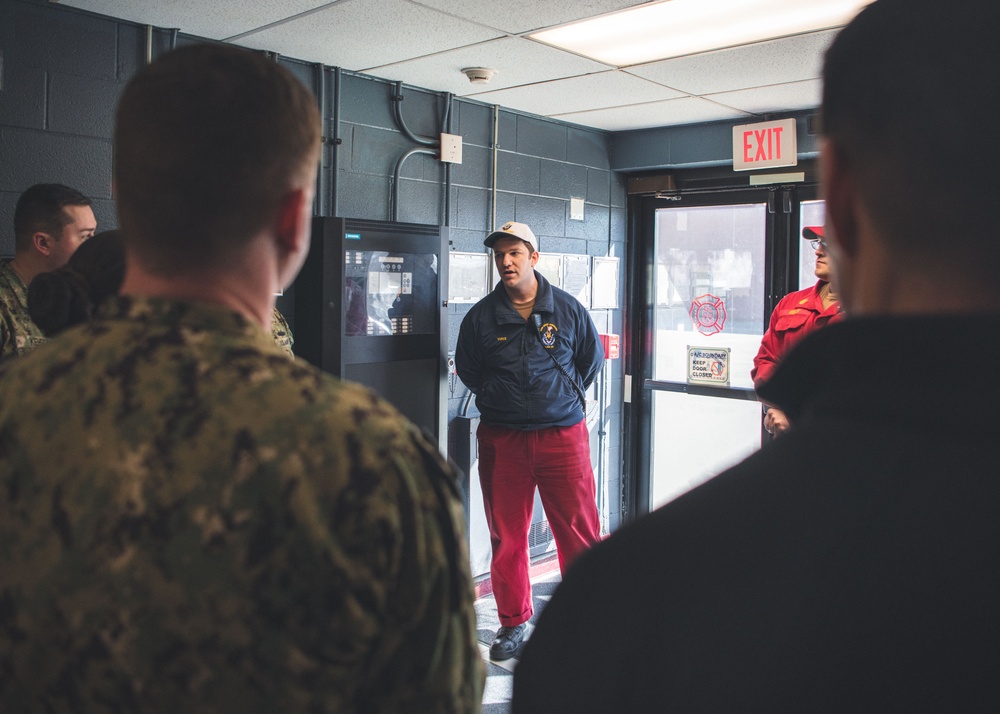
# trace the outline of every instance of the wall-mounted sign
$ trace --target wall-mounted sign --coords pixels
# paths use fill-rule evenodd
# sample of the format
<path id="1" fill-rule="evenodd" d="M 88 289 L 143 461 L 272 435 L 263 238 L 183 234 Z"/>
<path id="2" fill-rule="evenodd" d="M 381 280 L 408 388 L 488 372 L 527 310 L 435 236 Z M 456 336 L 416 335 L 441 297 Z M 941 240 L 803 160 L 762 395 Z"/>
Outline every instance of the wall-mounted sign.
<path id="1" fill-rule="evenodd" d="M 797 143 L 795 118 L 737 126 L 733 127 L 733 169 L 737 171 L 797 165 Z"/>
<path id="2" fill-rule="evenodd" d="M 450 252 L 449 257 L 449 303 L 475 303 L 487 295 L 493 286 L 489 283 L 490 269 L 489 271 L 490 255 L 485 253 L 459 252 Z"/>
<path id="3" fill-rule="evenodd" d="M 563 287 L 563 254 L 540 254 L 535 269 L 547 279 L 551 285 L 558 287 Z"/>
<path id="4" fill-rule="evenodd" d="M 590 308 L 591 298 L 591 279 L 590 256 L 584 255 L 565 255 L 563 267 L 563 289 L 576 297 L 585 307 Z"/>
<path id="5" fill-rule="evenodd" d="M 619 257 L 593 257 L 593 280 L 591 309 L 613 309 L 618 307 L 618 287 Z"/>
<path id="6" fill-rule="evenodd" d="M 688 346 L 688 366 L 687 383 L 692 384 L 698 384 L 716 386 L 729 386 L 730 348 L 713 348 Z"/>

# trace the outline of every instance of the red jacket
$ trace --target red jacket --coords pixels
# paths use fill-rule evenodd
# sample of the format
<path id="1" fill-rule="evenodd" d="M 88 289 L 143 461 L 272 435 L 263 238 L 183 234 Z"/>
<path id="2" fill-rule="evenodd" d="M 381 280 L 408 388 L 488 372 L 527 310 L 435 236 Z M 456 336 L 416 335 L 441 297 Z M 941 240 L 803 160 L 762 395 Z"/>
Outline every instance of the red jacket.
<path id="1" fill-rule="evenodd" d="M 807 334 L 827 324 L 841 320 L 844 316 L 837 301 L 824 310 L 819 293 L 820 288 L 826 284 L 820 280 L 814 287 L 790 293 L 781 299 L 772 314 L 767 331 L 764 335 L 758 353 L 754 359 L 751 377 L 756 388 L 768 380 L 777 364 L 794 344 Z"/>

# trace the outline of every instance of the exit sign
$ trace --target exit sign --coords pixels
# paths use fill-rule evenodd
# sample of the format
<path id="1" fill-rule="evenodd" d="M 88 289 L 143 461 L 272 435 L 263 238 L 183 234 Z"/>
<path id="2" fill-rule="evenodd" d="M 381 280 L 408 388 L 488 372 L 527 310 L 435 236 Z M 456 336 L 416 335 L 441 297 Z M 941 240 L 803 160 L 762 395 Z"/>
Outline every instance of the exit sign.
<path id="1" fill-rule="evenodd" d="M 775 167 L 797 166 L 797 147 L 795 118 L 783 120 L 737 126 L 733 127 L 733 169 L 739 171 Z"/>

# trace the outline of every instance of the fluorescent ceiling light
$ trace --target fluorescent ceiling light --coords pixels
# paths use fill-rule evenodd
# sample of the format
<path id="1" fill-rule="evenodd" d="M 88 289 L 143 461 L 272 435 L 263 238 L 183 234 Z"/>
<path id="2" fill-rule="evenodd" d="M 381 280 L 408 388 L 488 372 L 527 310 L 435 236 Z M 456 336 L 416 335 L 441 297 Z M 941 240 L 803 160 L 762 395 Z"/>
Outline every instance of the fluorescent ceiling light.
<path id="1" fill-rule="evenodd" d="M 529 38 L 617 67 L 622 67 L 808 32 L 845 26 L 870 0 L 668 0 L 640 6 L 531 34 Z"/>

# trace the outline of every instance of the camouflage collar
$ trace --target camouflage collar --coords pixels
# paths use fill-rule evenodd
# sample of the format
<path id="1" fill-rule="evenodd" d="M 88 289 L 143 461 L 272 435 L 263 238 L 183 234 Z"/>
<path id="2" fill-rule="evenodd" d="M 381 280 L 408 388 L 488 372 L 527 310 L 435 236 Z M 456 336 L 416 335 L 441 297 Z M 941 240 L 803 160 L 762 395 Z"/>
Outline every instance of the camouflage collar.
<path id="1" fill-rule="evenodd" d="M 5 259 L 0 262 L 0 285 L 6 283 L 12 293 L 20 302 L 22 308 L 26 310 L 27 298 L 27 289 L 20 277 L 12 268 L 10 259 Z"/>
<path id="2" fill-rule="evenodd" d="M 264 335 L 263 329 L 233 310 L 214 304 L 154 297 L 126 296 L 114 296 L 101 305 L 97 312 L 96 318 L 102 320 L 127 320 L 151 325 L 158 324 L 182 326 L 200 330 L 258 336 Z"/>

